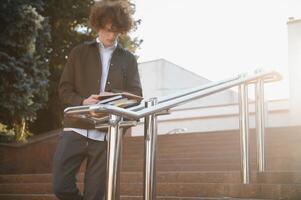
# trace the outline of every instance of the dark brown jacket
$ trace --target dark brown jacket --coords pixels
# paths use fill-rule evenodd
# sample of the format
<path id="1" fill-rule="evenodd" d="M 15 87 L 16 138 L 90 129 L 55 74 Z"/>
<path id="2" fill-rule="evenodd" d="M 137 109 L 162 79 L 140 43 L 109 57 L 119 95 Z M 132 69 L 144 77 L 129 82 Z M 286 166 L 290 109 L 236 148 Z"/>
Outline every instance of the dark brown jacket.
<path id="1" fill-rule="evenodd" d="M 75 47 L 69 55 L 67 63 L 62 74 L 59 86 L 59 96 L 65 108 L 71 106 L 77 106 L 82 105 L 83 100 L 93 94 L 99 94 L 100 88 L 100 81 L 102 70 L 98 44 L 95 40 L 94 41 L 86 42 Z M 118 44 L 112 55 L 105 91 L 110 92 L 119 92 L 124 91 L 141 96 L 142 96 L 142 90 L 137 66 L 137 62 L 135 56 L 123 48 Z M 64 127 L 85 128 L 87 129 L 94 128 L 94 125 L 81 121 L 64 118 Z"/>

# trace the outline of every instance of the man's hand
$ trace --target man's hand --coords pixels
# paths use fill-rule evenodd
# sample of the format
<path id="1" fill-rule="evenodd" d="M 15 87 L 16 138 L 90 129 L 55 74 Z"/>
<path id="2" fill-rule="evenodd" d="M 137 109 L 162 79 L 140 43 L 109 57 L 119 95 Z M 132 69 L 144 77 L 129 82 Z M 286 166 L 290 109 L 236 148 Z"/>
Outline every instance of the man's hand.
<path id="1" fill-rule="evenodd" d="M 87 105 L 96 104 L 99 100 L 100 95 L 92 95 L 90 96 L 84 100 L 82 104 L 85 105 Z"/>
<path id="2" fill-rule="evenodd" d="M 107 96 L 110 96 L 115 94 L 111 92 L 102 92 L 98 94 L 100 95 L 98 96 L 105 96 L 103 97 Z"/>
<path id="3" fill-rule="evenodd" d="M 94 94 L 90 96 L 83 101 L 82 105 L 88 105 L 95 104 L 99 102 L 100 98 L 100 97 L 104 96 L 102 97 L 114 95 L 114 93 L 108 92 L 103 92 L 98 95 Z"/>

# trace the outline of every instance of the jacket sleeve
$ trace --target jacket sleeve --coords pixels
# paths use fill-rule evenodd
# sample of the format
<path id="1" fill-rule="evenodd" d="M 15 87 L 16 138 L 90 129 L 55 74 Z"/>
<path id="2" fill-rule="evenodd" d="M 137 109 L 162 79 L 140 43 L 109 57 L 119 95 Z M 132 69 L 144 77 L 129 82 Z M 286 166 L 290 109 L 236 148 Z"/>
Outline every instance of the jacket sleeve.
<path id="1" fill-rule="evenodd" d="M 142 96 L 142 89 L 141 85 L 140 78 L 139 74 L 137 61 L 134 55 L 130 54 L 129 64 L 127 70 L 127 76 L 126 85 L 127 91 L 133 94 L 137 95 Z"/>
<path id="2" fill-rule="evenodd" d="M 75 88 L 75 70 L 76 64 L 78 64 L 79 63 L 75 60 L 78 59 L 78 51 L 79 49 L 75 47 L 71 52 L 68 57 L 68 59 L 62 74 L 61 77 L 58 90 L 60 99 L 65 107 L 72 106 L 77 106 L 81 105 L 84 99 L 84 98 L 77 94 Z"/>

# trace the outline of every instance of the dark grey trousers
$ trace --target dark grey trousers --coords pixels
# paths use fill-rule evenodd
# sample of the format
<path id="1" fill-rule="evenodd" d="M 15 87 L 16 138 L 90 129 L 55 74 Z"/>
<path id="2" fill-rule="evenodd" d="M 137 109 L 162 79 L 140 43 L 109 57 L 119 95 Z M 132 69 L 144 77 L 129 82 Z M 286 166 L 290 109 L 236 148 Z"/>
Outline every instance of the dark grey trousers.
<path id="1" fill-rule="evenodd" d="M 106 142 L 89 139 L 74 132 L 65 131 L 61 134 L 53 162 L 53 190 L 58 199 L 63 200 L 102 200 L 105 191 L 106 175 Z M 82 195 L 76 185 L 76 176 L 79 171 L 81 163 L 87 158 L 87 162 L 84 180 L 84 191 Z"/>

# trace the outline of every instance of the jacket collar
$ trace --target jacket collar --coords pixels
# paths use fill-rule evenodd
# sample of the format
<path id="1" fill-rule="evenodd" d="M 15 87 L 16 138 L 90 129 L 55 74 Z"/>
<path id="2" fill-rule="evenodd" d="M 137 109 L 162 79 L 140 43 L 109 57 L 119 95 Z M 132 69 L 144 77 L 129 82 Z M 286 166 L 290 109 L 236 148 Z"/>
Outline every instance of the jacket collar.
<path id="1" fill-rule="evenodd" d="M 89 41 L 85 41 L 84 44 L 91 45 L 97 45 L 97 43 L 96 39 Z M 124 50 L 124 49 L 120 43 L 118 42 L 116 47 L 116 51 L 117 49 L 120 50 Z"/>

